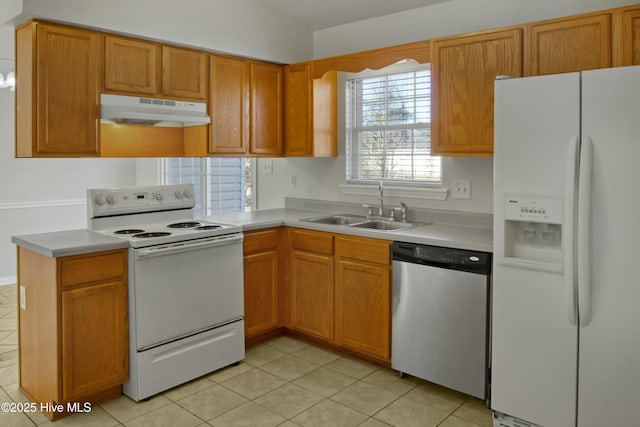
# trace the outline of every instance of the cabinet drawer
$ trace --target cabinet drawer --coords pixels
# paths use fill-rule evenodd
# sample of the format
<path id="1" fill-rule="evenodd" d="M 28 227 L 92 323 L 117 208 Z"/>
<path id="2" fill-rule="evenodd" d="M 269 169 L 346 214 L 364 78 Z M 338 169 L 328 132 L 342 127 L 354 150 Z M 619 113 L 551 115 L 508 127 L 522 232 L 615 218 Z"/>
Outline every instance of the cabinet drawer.
<path id="1" fill-rule="evenodd" d="M 277 248 L 278 234 L 277 230 L 265 230 L 263 231 L 249 232 L 244 234 L 243 250 L 245 254 L 260 251 Z"/>
<path id="2" fill-rule="evenodd" d="M 60 258 L 60 281 L 62 286 L 66 287 L 86 283 L 101 281 L 114 278 L 124 277 L 127 272 L 127 255 L 126 248 L 122 250 L 92 254 L 66 257 Z"/>
<path id="3" fill-rule="evenodd" d="M 303 230 L 291 230 L 291 247 L 295 249 L 329 255 L 333 255 L 334 251 L 333 242 L 333 235 L 328 233 Z"/>
<path id="4" fill-rule="evenodd" d="M 391 261 L 390 248 L 391 242 L 384 240 L 356 237 L 336 237 L 336 254 L 340 257 L 355 260 L 384 265 L 390 265 Z"/>

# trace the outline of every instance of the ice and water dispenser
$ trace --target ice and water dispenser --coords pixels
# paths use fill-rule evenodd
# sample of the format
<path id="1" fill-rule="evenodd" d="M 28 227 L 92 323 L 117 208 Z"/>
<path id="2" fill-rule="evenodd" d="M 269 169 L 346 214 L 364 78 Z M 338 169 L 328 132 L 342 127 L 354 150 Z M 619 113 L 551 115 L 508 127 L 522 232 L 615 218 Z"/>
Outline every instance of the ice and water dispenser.
<path id="1" fill-rule="evenodd" d="M 550 271 L 561 271 L 563 260 L 562 240 L 563 216 L 563 199 L 559 197 L 531 197 L 507 195 L 504 199 L 504 231 L 503 264 Z"/>

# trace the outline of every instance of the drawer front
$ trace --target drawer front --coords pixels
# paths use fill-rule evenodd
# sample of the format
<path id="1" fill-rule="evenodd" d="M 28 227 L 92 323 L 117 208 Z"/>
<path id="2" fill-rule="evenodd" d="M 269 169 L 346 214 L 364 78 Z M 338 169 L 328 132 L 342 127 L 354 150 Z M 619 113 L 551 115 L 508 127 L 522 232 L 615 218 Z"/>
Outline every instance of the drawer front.
<path id="1" fill-rule="evenodd" d="M 127 273 L 127 250 L 124 249 L 116 251 L 102 252 L 99 253 L 66 257 L 60 258 L 60 276 L 61 285 L 65 287 L 117 278 L 125 277 Z"/>
<path id="2" fill-rule="evenodd" d="M 342 237 L 336 237 L 336 253 L 338 257 L 355 260 L 384 265 L 386 266 L 391 264 L 391 255 L 390 251 L 391 241 L 358 237 Z"/>
<path id="3" fill-rule="evenodd" d="M 329 255 L 333 255 L 334 251 L 333 239 L 333 235 L 329 233 L 295 229 L 291 231 L 291 247 L 295 249 Z"/>
<path id="4" fill-rule="evenodd" d="M 243 251 L 245 254 L 277 248 L 278 238 L 278 231 L 274 229 L 270 230 L 251 232 L 247 232 L 244 234 Z"/>

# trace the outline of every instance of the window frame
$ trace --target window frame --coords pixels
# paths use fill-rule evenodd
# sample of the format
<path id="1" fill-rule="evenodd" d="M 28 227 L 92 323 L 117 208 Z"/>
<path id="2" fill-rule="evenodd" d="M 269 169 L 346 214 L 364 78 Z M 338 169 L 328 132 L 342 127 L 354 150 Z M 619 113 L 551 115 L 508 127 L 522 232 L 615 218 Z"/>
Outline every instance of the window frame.
<path id="1" fill-rule="evenodd" d="M 361 157 L 357 145 L 352 142 L 358 140 L 358 134 L 363 128 L 351 126 L 353 116 L 361 116 L 361 111 L 357 110 L 357 103 L 350 102 L 349 87 L 349 80 L 398 74 L 426 70 L 430 70 L 430 64 L 421 64 L 411 60 L 405 60 L 378 70 L 367 70 L 356 73 L 343 73 L 344 78 L 345 114 L 345 126 L 344 130 L 345 140 L 345 154 L 346 160 L 345 177 L 346 185 L 342 186 L 344 193 L 353 194 L 366 186 L 378 185 L 381 180 L 387 187 L 396 187 L 409 191 L 413 189 L 418 190 L 431 189 L 436 190 L 442 187 L 444 180 L 444 164 L 441 156 L 429 156 L 439 161 L 439 180 L 408 180 L 351 178 L 350 174 L 359 169 Z M 424 129 L 430 129 L 431 119 L 426 125 L 414 126 L 402 124 L 385 126 L 387 130 Z M 349 187 L 353 191 L 344 191 Z M 434 198 L 441 198 L 438 193 Z M 358 117 L 359 122 L 362 117 Z"/>

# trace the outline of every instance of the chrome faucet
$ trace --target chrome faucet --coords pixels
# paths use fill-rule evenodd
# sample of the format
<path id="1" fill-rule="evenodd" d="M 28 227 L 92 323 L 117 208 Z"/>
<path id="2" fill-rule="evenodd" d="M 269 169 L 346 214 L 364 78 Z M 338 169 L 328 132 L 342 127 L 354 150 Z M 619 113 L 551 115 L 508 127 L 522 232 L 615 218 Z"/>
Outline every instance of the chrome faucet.
<path id="1" fill-rule="evenodd" d="M 384 216 L 384 212 L 383 193 L 383 181 L 380 181 L 379 184 L 379 204 L 380 204 L 378 212 L 378 216 Z"/>

